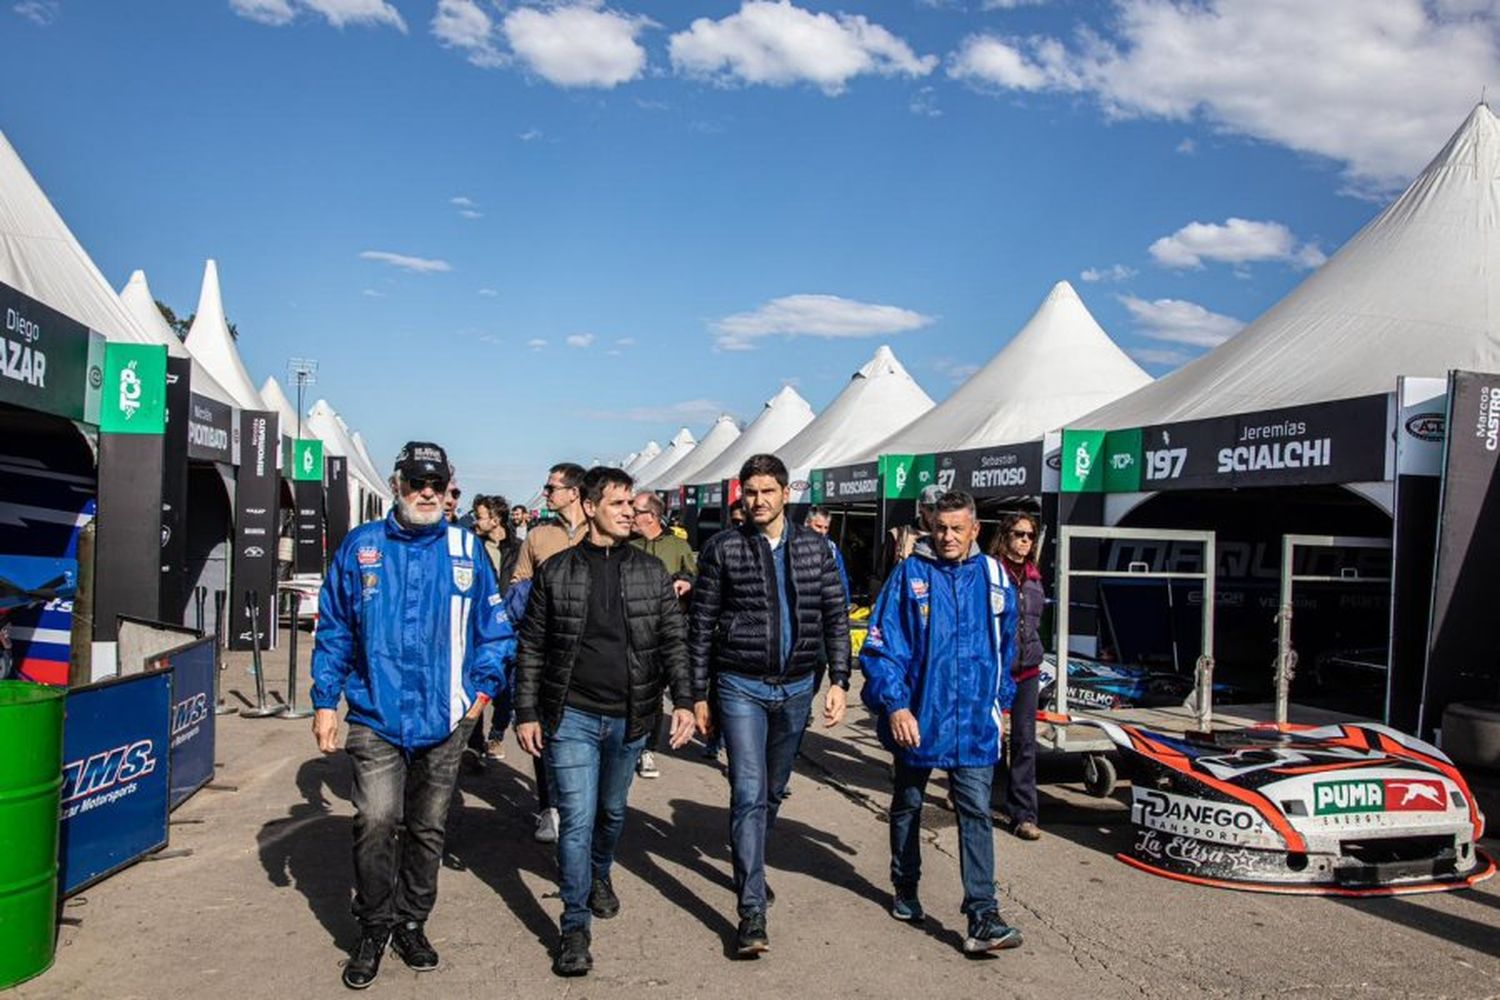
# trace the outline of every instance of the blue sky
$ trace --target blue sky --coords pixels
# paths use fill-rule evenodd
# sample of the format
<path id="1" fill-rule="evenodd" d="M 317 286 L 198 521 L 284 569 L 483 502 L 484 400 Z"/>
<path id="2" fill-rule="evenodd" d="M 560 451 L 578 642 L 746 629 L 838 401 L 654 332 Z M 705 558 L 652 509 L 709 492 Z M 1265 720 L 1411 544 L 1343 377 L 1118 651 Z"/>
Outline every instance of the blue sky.
<path id="1" fill-rule="evenodd" d="M 289 355 L 317 357 L 322 394 L 363 434 L 381 466 L 408 437 L 447 444 L 467 488 L 529 497 L 553 460 L 620 456 L 685 424 L 701 436 L 721 409 L 747 419 L 788 379 L 819 410 L 883 341 L 937 400 L 1016 332 L 1055 281 L 1070 279 L 1104 328 L 1155 375 L 1205 351 L 1265 310 L 1362 226 L 1437 150 L 1500 70 L 1496 12 L 1491 0 L 1228 0 L 773 2 L 492 3 L 487 0 L 167 0 L 148 4 L 5 0 L 0 29 L 7 56 L 0 125 L 112 284 L 144 267 L 156 294 L 183 315 L 193 310 L 204 258 L 216 258 L 244 360 L 256 380 L 283 374 Z"/>

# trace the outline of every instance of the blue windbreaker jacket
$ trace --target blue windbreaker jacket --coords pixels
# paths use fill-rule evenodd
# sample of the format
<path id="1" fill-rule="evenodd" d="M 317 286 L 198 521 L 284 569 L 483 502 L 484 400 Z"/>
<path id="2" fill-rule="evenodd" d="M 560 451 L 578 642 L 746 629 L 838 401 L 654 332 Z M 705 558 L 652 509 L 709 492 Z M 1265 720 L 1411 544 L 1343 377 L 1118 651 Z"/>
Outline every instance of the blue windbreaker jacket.
<path id="1" fill-rule="evenodd" d="M 1016 688 L 1010 670 L 1016 654 L 1017 601 L 1014 586 L 997 561 L 974 550 L 958 563 L 943 563 L 923 541 L 910 557 L 897 564 L 878 597 L 860 658 L 865 677 L 861 698 L 877 719 L 877 730 L 883 744 L 907 766 L 925 768 L 984 767 L 1001 760 L 1002 711 L 1010 706 Z M 890 736 L 889 715 L 908 708 L 917 719 L 922 743 L 916 748 L 899 748 Z"/>
<path id="2" fill-rule="evenodd" d="M 319 595 L 319 620 L 312 662 L 314 707 L 335 710 L 342 695 L 348 702 L 348 719 L 370 727 L 389 742 L 410 751 L 434 745 L 448 738 L 481 692 L 494 699 L 505 686 L 505 663 L 514 655 L 515 634 L 486 555 L 472 533 L 445 523 L 418 529 L 404 528 L 391 513 L 384 521 L 364 524 L 350 532 L 338 551 Z"/>

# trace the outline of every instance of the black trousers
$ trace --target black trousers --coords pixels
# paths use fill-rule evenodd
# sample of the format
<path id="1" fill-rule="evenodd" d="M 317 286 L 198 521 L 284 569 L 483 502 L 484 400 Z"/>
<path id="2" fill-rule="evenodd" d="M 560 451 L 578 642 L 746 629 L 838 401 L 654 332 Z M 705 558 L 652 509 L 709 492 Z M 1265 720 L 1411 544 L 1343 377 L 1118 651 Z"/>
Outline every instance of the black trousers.
<path id="1" fill-rule="evenodd" d="M 435 903 L 438 873 L 443 852 L 446 821 L 456 782 L 462 751 L 474 722 L 465 720 L 441 744 L 409 754 L 361 724 L 351 724 L 345 748 L 353 763 L 352 799 L 356 810 L 353 828 L 356 891 L 351 910 L 364 927 L 380 931 L 408 921 L 425 922 Z"/>
<path id="2" fill-rule="evenodd" d="M 1008 780 L 1005 794 L 1003 812 L 1010 817 L 1013 823 L 1036 822 L 1038 818 L 1036 779 L 1037 745 L 1036 740 L 1036 717 L 1040 677 L 1034 675 L 1018 683 L 1014 701 L 1011 707 L 1009 731 L 1007 735 L 1005 763 Z"/>

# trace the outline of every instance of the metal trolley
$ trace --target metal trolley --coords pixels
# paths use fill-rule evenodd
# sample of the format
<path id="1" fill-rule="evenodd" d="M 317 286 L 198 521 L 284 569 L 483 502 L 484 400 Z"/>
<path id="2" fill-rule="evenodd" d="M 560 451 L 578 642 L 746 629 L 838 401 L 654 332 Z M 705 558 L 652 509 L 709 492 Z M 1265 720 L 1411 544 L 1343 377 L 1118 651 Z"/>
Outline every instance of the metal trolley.
<path id="1" fill-rule="evenodd" d="M 1116 579 L 1172 581 L 1189 579 L 1203 584 L 1201 649 L 1195 663 L 1193 691 L 1181 709 L 1124 708 L 1089 711 L 1094 716 L 1183 728 L 1190 721 L 1198 731 L 1208 732 L 1213 722 L 1212 689 L 1213 685 L 1216 536 L 1213 531 L 1106 527 L 1064 525 L 1059 529 L 1056 608 L 1058 662 L 1055 711 L 1065 717 L 1068 711 L 1068 663 L 1071 584 L 1074 578 L 1099 580 Z M 1202 570 L 1153 570 L 1146 562 L 1131 562 L 1125 570 L 1075 569 L 1072 564 L 1072 544 L 1077 539 L 1179 543 L 1196 543 L 1202 547 Z M 1108 755 L 1115 745 L 1094 727 L 1058 723 L 1039 724 L 1037 740 L 1043 748 L 1060 753 L 1085 754 L 1085 787 L 1093 796 L 1108 796 L 1116 783 L 1116 768 Z"/>

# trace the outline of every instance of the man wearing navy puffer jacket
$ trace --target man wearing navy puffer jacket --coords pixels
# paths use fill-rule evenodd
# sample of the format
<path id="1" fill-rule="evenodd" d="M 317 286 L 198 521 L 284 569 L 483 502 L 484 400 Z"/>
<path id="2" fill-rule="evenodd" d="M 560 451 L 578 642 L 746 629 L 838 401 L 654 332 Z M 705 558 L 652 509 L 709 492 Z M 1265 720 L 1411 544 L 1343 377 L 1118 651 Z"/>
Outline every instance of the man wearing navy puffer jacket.
<path id="1" fill-rule="evenodd" d="M 972 496 L 955 490 L 937 499 L 930 539 L 924 539 L 887 579 L 871 616 L 868 636 L 859 658 L 866 677 L 861 698 L 876 717 L 879 737 L 894 756 L 894 790 L 890 816 L 894 918 L 915 923 L 925 919 L 917 891 L 920 876 L 921 812 L 926 784 L 934 768 L 946 769 L 958 818 L 960 865 L 968 927 L 962 950 L 977 955 L 1021 945 L 1021 933 L 1000 919 L 994 885 L 994 848 L 990 804 L 995 766 L 1001 757 L 1004 712 L 1015 693 L 1011 670 L 1016 654 L 1017 599 L 1014 585 L 995 559 L 980 553 L 977 544 L 980 526 Z"/>
<path id="2" fill-rule="evenodd" d="M 368 523 L 350 532 L 335 557 L 320 594 L 318 627 L 312 664 L 315 739 L 325 754 L 337 751 L 338 701 L 347 700 L 349 730 L 345 748 L 353 764 L 355 895 L 352 908 L 361 925 L 361 938 L 342 975 L 345 986 L 362 990 L 375 979 L 388 941 L 408 966 L 419 972 L 437 968 L 439 960 L 423 929 L 434 903 L 448 811 L 463 749 L 476 719 L 504 684 L 504 665 L 515 649 L 514 634 L 489 561 L 472 532 L 445 522 L 442 504 L 452 476 L 445 452 L 435 444 L 411 441 L 400 452 L 391 481 L 398 503 L 384 521 Z"/>

